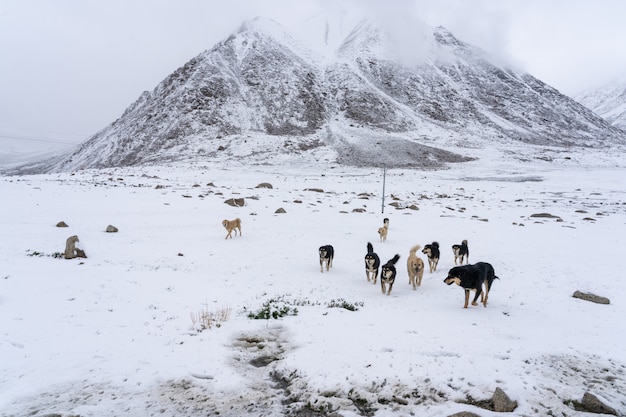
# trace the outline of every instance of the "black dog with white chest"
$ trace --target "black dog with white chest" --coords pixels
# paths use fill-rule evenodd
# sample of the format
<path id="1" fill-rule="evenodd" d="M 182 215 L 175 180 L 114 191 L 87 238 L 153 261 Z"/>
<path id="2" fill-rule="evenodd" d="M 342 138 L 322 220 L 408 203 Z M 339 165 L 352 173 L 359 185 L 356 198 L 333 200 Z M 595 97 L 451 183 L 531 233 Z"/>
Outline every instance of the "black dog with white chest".
<path id="1" fill-rule="evenodd" d="M 448 271 L 448 275 L 443 282 L 448 285 L 456 284 L 462 287 L 465 292 L 465 297 L 464 308 L 468 308 L 469 294 L 471 290 L 477 292 L 472 302 L 472 306 L 476 306 L 478 297 L 481 296 L 481 301 L 486 308 L 489 292 L 493 282 L 496 278 L 494 269 L 491 264 L 484 262 L 479 262 L 472 265 L 466 265 L 454 267 Z M 483 284 L 485 288 L 483 293 Z"/>
<path id="2" fill-rule="evenodd" d="M 319 248 L 320 270 L 322 273 L 324 264 L 325 262 L 327 272 L 332 266 L 334 255 L 334 249 L 332 245 L 324 245 Z"/>
<path id="3" fill-rule="evenodd" d="M 374 284 L 376 284 L 380 265 L 380 261 L 379 256 L 375 253 L 373 249 L 373 245 L 369 242 L 367 244 L 367 253 L 365 256 L 365 262 L 366 278 L 369 283 L 371 278 Z"/>
<path id="4" fill-rule="evenodd" d="M 383 294 L 390 295 L 391 290 L 393 285 L 395 281 L 396 274 L 396 270 L 395 265 L 401 256 L 397 254 L 385 264 L 381 267 L 381 288 Z"/>
<path id="5" fill-rule="evenodd" d="M 431 273 L 435 272 L 436 270 L 440 255 L 439 243 L 435 241 L 430 244 L 426 244 L 423 248 L 422 253 L 426 254 L 428 258 L 429 268 Z"/>
<path id="6" fill-rule="evenodd" d="M 465 264 L 469 264 L 469 251 L 468 244 L 467 240 L 463 240 L 461 244 L 456 244 L 452 245 L 452 249 L 454 254 L 454 264 L 457 265 L 457 260 L 459 265 L 463 265 L 465 260 Z"/>

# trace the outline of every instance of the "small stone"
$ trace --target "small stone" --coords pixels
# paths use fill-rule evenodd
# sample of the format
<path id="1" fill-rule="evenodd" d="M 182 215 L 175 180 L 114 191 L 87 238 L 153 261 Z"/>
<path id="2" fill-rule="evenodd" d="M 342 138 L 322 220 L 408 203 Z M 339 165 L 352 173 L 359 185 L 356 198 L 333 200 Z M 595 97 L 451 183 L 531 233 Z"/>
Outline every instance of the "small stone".
<path id="1" fill-rule="evenodd" d="M 114 233 L 118 232 L 118 228 L 112 225 L 108 225 L 106 228 L 106 232 L 109 233 Z"/>

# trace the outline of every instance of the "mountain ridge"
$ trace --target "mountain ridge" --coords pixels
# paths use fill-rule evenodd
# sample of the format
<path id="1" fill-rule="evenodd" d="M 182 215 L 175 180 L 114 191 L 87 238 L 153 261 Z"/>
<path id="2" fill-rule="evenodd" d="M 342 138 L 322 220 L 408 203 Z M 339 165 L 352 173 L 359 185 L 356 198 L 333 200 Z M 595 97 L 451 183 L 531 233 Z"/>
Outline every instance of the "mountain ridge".
<path id="1" fill-rule="evenodd" d="M 236 143 L 245 147 L 247 137 L 277 137 L 296 144 L 282 149 L 268 148 L 267 152 L 302 153 L 318 147 L 330 147 L 339 163 L 350 165 L 374 164 L 384 152 L 386 160 L 403 167 L 442 168 L 447 163 L 473 159 L 463 154 L 463 148 L 487 145 L 505 146 L 510 142 L 546 146 L 605 146 L 615 143 L 625 143 L 624 133 L 580 104 L 526 73 L 492 64 L 484 52 L 461 41 L 443 27 L 435 28 L 418 41 L 423 48 L 419 64 L 410 66 L 386 53 L 389 40 L 384 31 L 370 22 L 361 22 L 345 39 L 330 62 L 317 58 L 315 53 L 289 34 L 276 22 L 258 18 L 244 24 L 230 36 L 190 60 L 167 77 L 150 92 L 145 92 L 116 120 L 68 154 L 19 168 L 21 172 L 49 172 L 136 165 L 189 158 L 212 159 L 219 155 L 242 154 L 244 150 L 232 150 Z M 247 162 L 264 163 L 263 151 L 257 151 Z M 370 136 L 378 137 L 375 147 L 366 138 Z M 449 137 L 459 149 L 450 149 Z"/>

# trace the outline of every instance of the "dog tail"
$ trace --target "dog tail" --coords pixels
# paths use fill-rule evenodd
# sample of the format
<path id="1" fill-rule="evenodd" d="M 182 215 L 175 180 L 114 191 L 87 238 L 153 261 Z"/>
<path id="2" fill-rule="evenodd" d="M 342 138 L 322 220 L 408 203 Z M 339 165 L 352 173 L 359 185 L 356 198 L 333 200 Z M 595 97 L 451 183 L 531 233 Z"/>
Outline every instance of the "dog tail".
<path id="1" fill-rule="evenodd" d="M 373 246 L 370 241 L 369 243 L 368 241 L 367 246 L 367 253 L 369 254 L 373 253 Z"/>
<path id="2" fill-rule="evenodd" d="M 415 246 L 410 249 L 410 253 L 411 255 L 415 255 L 417 251 L 422 247 L 419 244 Z"/>
<path id="3" fill-rule="evenodd" d="M 434 247 L 439 248 L 439 243 L 435 241 L 433 243 L 432 241 L 432 246 Z"/>
<path id="4" fill-rule="evenodd" d="M 400 255 L 398 254 L 396 254 L 392 259 L 388 261 L 388 263 L 393 264 L 395 265 L 400 258 Z"/>

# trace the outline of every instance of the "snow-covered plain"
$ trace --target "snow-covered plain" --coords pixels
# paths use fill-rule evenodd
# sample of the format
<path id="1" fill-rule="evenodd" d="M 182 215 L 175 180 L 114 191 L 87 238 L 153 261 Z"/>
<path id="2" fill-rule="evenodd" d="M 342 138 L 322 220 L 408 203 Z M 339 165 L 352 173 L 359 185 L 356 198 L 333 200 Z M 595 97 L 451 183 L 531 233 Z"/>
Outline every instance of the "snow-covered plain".
<path id="1" fill-rule="evenodd" d="M 568 159 L 516 161 L 495 156 L 437 171 L 387 170 L 384 214 L 381 209 L 382 170 L 323 165 L 247 166 L 230 163 L 195 163 L 30 176 L 0 177 L 2 201 L 0 254 L 0 416 L 67 416 L 332 415 L 400 415 L 445 416 L 468 410 L 483 416 L 502 415 L 463 402 L 488 400 L 499 386 L 519 405 L 510 415 L 584 415 L 570 406 L 589 391 L 620 412 L 626 413 L 626 356 L 623 318 L 626 314 L 626 279 L 623 275 L 626 222 L 626 186 L 623 162 L 617 157 L 581 152 Z M 469 241 L 470 262 L 490 261 L 500 279 L 495 281 L 487 307 L 462 308 L 463 290 L 442 282 L 453 263 L 451 244 Z M 407 283 L 406 260 L 410 247 L 439 241 L 443 255 L 436 273 L 425 272 L 422 286 L 415 291 Z M 366 280 L 363 262 L 368 240 L 384 262 L 399 253 L 398 276 L 390 297 Z M 51 256 L 64 250 L 66 237 L 76 234 L 88 258 L 67 260 Z M 332 243 L 336 252 L 332 270 L 320 274 L 317 248 Z M 221 220 L 241 217 L 243 235 L 226 240 Z M 277 319 L 252 319 L 265 305 L 291 313 Z M 608 306 L 571 297 L 576 290 L 611 298 Z M 388 240 L 381 244 L 377 232 L 385 216 L 391 220 Z M 203 312 L 217 320 L 205 330 L 191 318 Z M 246 198 L 243 208 L 224 204 L 228 198 Z M 118 227 L 118 233 L 105 233 L 108 224 Z M 558 218 L 531 216 L 546 212 Z M 274 188 L 255 188 L 265 181 Z M 69 228 L 54 226 L 64 220 Z"/>

